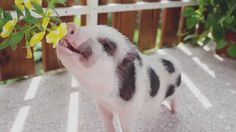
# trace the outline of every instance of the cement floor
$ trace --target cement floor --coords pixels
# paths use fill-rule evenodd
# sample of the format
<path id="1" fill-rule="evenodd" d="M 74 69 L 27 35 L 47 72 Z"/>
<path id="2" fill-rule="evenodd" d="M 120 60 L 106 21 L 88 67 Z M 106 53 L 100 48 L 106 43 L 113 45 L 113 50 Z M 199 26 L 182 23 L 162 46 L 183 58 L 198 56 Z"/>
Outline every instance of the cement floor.
<path id="1" fill-rule="evenodd" d="M 179 59 L 183 66 L 184 71 L 183 78 L 183 82 L 177 97 L 177 114 L 171 114 L 165 107 L 161 107 L 160 114 L 154 114 L 149 117 L 140 117 L 135 124 L 134 132 L 236 132 L 236 73 L 236 61 L 219 57 L 210 52 L 206 51 L 201 48 L 195 48 L 185 45 L 181 45 L 176 48 L 159 50 L 160 54 L 170 54 Z M 0 86 L 0 132 L 76 132 L 105 132 L 104 126 L 95 108 L 93 101 L 82 92 L 81 93 L 76 82 L 68 72 L 61 72 L 56 74 L 48 74 L 18 82 L 7 86 Z"/>

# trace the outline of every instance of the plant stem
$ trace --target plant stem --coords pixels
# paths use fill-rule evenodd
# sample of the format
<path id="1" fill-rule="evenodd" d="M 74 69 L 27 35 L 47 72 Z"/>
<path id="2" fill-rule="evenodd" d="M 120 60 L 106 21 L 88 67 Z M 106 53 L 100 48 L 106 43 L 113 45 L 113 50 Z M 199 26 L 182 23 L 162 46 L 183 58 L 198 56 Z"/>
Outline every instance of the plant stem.
<path id="1" fill-rule="evenodd" d="M 236 7 L 236 1 L 234 4 L 227 15 L 228 16 L 230 16 L 232 12 L 233 12 Z M 226 1 L 227 1 L 228 0 L 226 0 Z"/>
<path id="2" fill-rule="evenodd" d="M 36 25 L 33 26 L 23 32 L 26 33 L 31 30 L 35 28 L 36 27 L 38 26 Z"/>

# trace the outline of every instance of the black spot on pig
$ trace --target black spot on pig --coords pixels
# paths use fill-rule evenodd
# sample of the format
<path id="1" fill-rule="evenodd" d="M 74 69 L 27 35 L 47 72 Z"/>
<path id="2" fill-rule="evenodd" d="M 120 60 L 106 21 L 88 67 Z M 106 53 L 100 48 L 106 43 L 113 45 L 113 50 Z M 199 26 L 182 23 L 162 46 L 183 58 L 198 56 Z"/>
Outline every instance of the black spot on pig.
<path id="1" fill-rule="evenodd" d="M 76 52 L 82 55 L 84 59 L 88 60 L 92 55 L 93 54 L 92 50 L 91 45 L 93 42 L 93 41 L 94 40 L 90 39 L 80 45 L 76 50 L 78 51 Z"/>
<path id="2" fill-rule="evenodd" d="M 158 92 L 160 86 L 160 82 L 159 78 L 156 73 L 152 68 L 148 68 L 148 74 L 150 82 L 150 88 L 151 88 L 149 93 L 151 97 L 154 97 Z"/>
<path id="3" fill-rule="evenodd" d="M 128 101 L 132 99 L 133 95 L 135 92 L 135 79 L 136 81 L 135 74 L 136 76 L 135 70 L 135 66 L 134 62 L 135 58 L 134 56 L 130 56 L 128 53 L 127 55 L 117 67 L 116 71 L 119 79 L 119 95 L 123 100 Z"/>
<path id="4" fill-rule="evenodd" d="M 174 94 L 175 90 L 175 89 L 174 85 L 169 85 L 167 89 L 167 91 L 165 97 L 166 98 Z"/>
<path id="5" fill-rule="evenodd" d="M 170 73 L 174 73 L 175 72 L 175 68 L 173 64 L 173 62 L 172 64 L 169 60 L 163 59 L 162 58 L 162 63 L 167 71 Z"/>
<path id="6" fill-rule="evenodd" d="M 107 38 L 98 38 L 98 40 L 103 47 L 103 49 L 108 55 L 113 56 L 114 56 L 117 50 L 117 44 L 113 41 Z"/>
<path id="7" fill-rule="evenodd" d="M 177 87 L 180 86 L 181 82 L 181 75 L 179 75 L 177 79 L 176 84 Z"/>
<path id="8" fill-rule="evenodd" d="M 141 58 L 139 54 L 137 54 L 136 57 L 138 61 L 140 66 L 143 66 L 143 63 Z"/>

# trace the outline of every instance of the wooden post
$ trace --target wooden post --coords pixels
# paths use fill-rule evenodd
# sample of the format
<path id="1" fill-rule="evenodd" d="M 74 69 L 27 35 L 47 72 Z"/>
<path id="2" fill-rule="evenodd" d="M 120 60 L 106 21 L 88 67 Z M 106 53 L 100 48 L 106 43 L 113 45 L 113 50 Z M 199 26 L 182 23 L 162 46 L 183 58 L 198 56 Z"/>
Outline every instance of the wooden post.
<path id="1" fill-rule="evenodd" d="M 182 7 L 181 9 L 181 15 L 179 23 L 179 25 L 178 38 L 179 42 L 182 42 L 185 36 L 184 33 L 185 35 L 186 29 L 186 16 L 185 18 L 182 14 L 184 12 L 185 8 L 186 7 Z"/>
<path id="2" fill-rule="evenodd" d="M 133 37 L 135 28 L 136 12 L 134 11 L 131 11 L 127 12 L 123 12 L 113 13 L 113 17 L 112 22 L 113 27 L 117 29 L 130 39 L 132 41 L 133 41 Z M 133 3 L 137 0 L 115 0 L 116 3 Z"/>
<path id="3" fill-rule="evenodd" d="M 179 42 L 183 42 L 184 38 L 189 34 L 194 34 L 195 32 L 195 27 L 191 28 L 193 29 L 188 29 L 187 31 L 186 21 L 186 17 L 185 17 L 182 15 L 186 7 L 182 7 L 181 10 L 181 14 L 179 24 L 178 38 Z M 194 9 L 198 8 L 196 7 L 198 6 L 193 6 Z M 188 34 L 185 33 L 188 32 Z"/>
<path id="4" fill-rule="evenodd" d="M 177 35 L 179 23 L 180 17 L 181 8 L 179 7 L 175 8 L 168 8 L 163 10 L 162 25 L 162 32 L 161 36 L 160 47 L 167 46 L 172 46 L 173 44 L 178 42 L 178 38 Z M 177 0 L 175 1 L 180 1 L 178 0 Z"/>
<path id="5" fill-rule="evenodd" d="M 16 50 L 14 51 L 9 47 L 0 51 L 0 80 L 4 80 L 14 78 L 23 76 L 27 75 L 31 75 L 35 73 L 35 68 L 34 59 L 26 59 L 26 53 L 25 42 L 23 39 L 18 45 Z M 6 10 L 11 10 L 13 9 L 12 6 L 14 4 L 14 0 L 1 0 L 0 5 L 0 7 Z M 1 42 L 2 42 L 1 38 L 0 41 Z"/>
<path id="6" fill-rule="evenodd" d="M 86 26 L 86 15 L 81 15 L 81 26 Z M 80 0 L 79 3 L 80 1 L 80 5 L 87 5 L 87 0 Z"/>
<path id="7" fill-rule="evenodd" d="M 140 29 L 139 30 L 138 48 L 142 51 L 148 49 L 153 48 L 157 45 L 156 44 L 157 28 L 159 23 L 160 13 L 160 9 L 155 9 L 157 10 L 149 10 L 141 11 Z M 157 2 L 161 0 L 145 0 L 143 1 L 150 2 Z"/>
<path id="8" fill-rule="evenodd" d="M 42 42 L 42 50 L 43 54 L 42 59 L 43 67 L 44 71 L 48 71 L 58 69 L 64 67 L 60 63 L 57 57 L 55 49 L 54 50 L 52 44 L 50 44 L 46 43 L 45 37 L 44 40 Z M 74 17 L 72 16 L 64 16 L 66 17 L 61 17 L 61 20 L 64 22 L 73 22 Z M 74 4 L 74 0 L 67 0 L 66 5 L 67 6 L 72 6 Z M 57 6 L 61 6 L 63 5 L 59 5 Z"/>
<path id="9" fill-rule="evenodd" d="M 98 15 L 98 24 L 101 25 L 107 25 L 108 23 L 108 13 L 102 13 Z M 99 0 L 99 5 L 103 5 L 107 4 L 107 1 L 109 0 Z"/>

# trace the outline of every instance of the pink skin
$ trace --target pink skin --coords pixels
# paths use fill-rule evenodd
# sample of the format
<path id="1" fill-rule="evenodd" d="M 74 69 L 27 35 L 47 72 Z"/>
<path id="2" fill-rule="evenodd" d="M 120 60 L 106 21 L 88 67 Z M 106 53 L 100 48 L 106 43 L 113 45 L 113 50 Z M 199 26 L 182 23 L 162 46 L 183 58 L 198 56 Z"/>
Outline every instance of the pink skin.
<path id="1" fill-rule="evenodd" d="M 176 112 L 176 102 L 175 98 L 174 98 L 170 100 L 170 105 L 171 111 L 170 109 L 171 113 L 175 114 Z"/>
<path id="2" fill-rule="evenodd" d="M 100 61 L 95 64 L 98 65 L 101 63 L 101 67 L 98 66 L 97 69 L 86 69 L 81 66 L 81 62 L 78 61 L 81 56 L 83 56 L 76 50 L 79 50 L 84 42 L 88 40 L 90 36 L 91 35 L 81 28 L 79 28 L 73 23 L 69 23 L 68 22 L 67 27 L 68 32 L 62 40 L 61 39 L 57 48 L 57 54 L 60 59 L 68 70 L 73 72 L 75 71 L 79 71 L 79 74 L 83 76 L 81 77 L 77 77 L 80 81 L 84 82 L 88 81 L 83 77 L 91 78 L 91 76 L 89 76 L 88 71 L 92 73 L 94 71 L 103 70 L 102 68 L 105 64 L 105 66 L 109 67 L 110 61 L 108 64 L 107 60 L 109 59 L 102 60 L 98 60 Z M 117 112 L 118 110 L 119 118 L 123 132 L 131 132 L 131 127 L 136 119 L 137 113 L 132 105 L 122 108 L 124 107 L 116 107 L 111 105 L 113 105 L 109 100 L 111 99 L 105 100 L 105 101 L 98 98 L 96 98 L 96 93 L 99 93 L 99 91 L 92 91 L 92 96 L 95 96 L 97 107 L 107 129 L 107 132 L 115 132 L 115 129 L 112 122 L 113 122 L 113 114 L 114 114 L 111 109 L 116 109 Z M 174 98 L 173 97 L 170 101 L 170 110 L 172 113 L 176 113 L 176 106 Z M 110 88 L 107 88 L 107 84 L 103 86 L 104 85 L 100 83 L 100 87 L 104 87 L 105 88 L 104 92 L 109 92 Z M 110 69 L 108 67 L 104 73 L 103 71 L 105 78 L 106 76 L 105 72 L 111 73 Z M 94 79 L 93 81 L 94 83 L 98 80 Z M 141 107 L 141 105 L 139 106 L 135 106 L 135 108 Z M 96 51 L 99 52 L 99 50 Z M 98 48 L 100 47 L 95 47 Z M 88 82 L 91 83 L 93 82 Z"/>
<path id="3" fill-rule="evenodd" d="M 76 54 L 76 56 L 81 56 L 78 54 L 74 53 L 70 50 L 67 48 L 69 47 L 68 42 L 73 48 L 77 49 L 80 45 L 81 42 L 78 42 L 74 40 L 78 40 L 79 32 L 79 31 L 75 24 L 71 23 L 68 23 L 67 26 L 68 33 L 64 36 L 62 40 L 61 39 L 57 48 L 57 52 L 60 52 L 59 56 L 59 58 L 63 58 L 64 57 L 60 57 L 61 54 L 70 56 L 71 55 Z M 113 113 L 112 113 L 103 106 L 107 104 L 99 103 L 97 100 L 97 108 L 101 117 L 102 117 L 103 121 L 104 122 L 107 129 L 107 132 L 115 132 L 115 129 L 113 125 Z M 72 62 L 67 62 L 70 63 L 74 63 Z"/>

